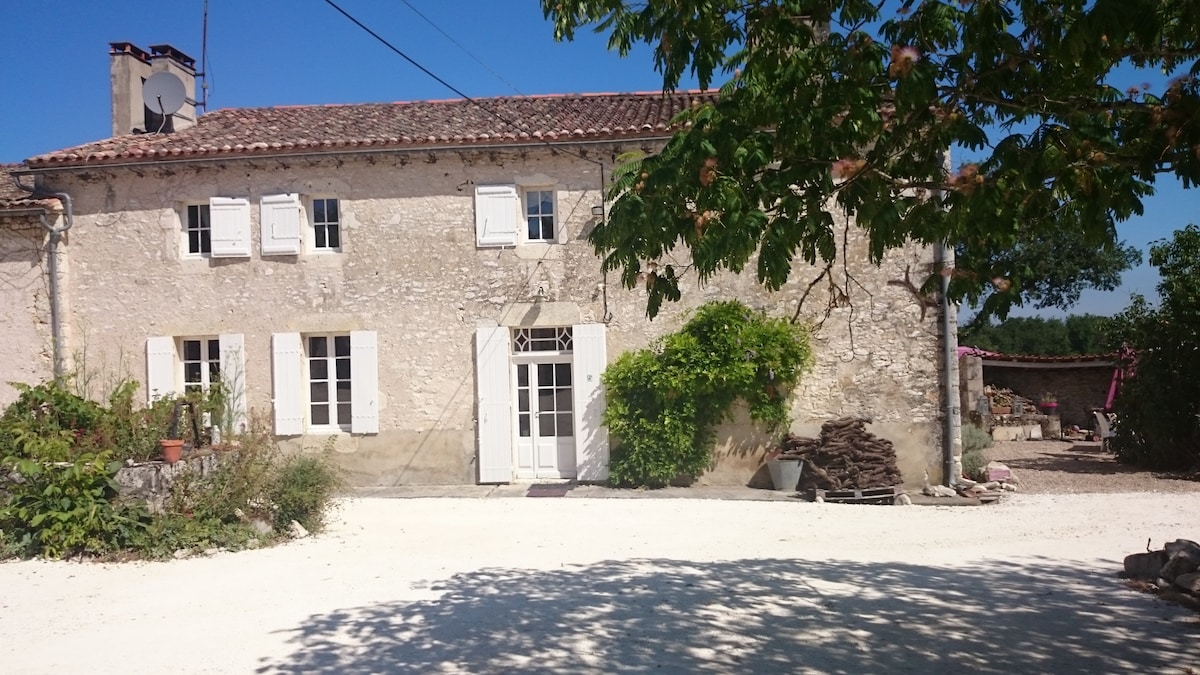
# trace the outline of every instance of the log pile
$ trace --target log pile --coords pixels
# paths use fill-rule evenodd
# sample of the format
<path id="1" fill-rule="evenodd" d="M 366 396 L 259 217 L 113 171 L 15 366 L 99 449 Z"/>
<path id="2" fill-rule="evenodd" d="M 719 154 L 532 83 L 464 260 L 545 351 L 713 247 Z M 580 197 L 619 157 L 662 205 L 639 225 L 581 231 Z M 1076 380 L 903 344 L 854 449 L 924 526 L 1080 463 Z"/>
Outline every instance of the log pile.
<path id="1" fill-rule="evenodd" d="M 892 443 L 866 431 L 865 426 L 871 420 L 847 417 L 823 424 L 819 439 L 805 438 L 788 435 L 781 443 L 778 456 L 782 459 L 803 459 L 805 463 L 799 482 L 799 490 L 821 489 L 827 490 L 864 489 L 896 486 L 903 482 L 896 461 L 896 454 Z"/>

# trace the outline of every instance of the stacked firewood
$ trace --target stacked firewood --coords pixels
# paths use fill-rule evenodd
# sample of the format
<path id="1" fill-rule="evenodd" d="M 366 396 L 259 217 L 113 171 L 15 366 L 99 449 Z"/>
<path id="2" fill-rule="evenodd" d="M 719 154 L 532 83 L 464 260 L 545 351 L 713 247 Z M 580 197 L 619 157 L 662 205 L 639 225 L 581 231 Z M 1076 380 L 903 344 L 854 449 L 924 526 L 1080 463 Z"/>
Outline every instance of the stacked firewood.
<path id="1" fill-rule="evenodd" d="M 826 490 L 861 489 L 899 486 L 903 481 L 896 462 L 895 448 L 890 441 L 876 437 L 864 429 L 869 419 L 848 417 L 823 423 L 819 439 L 806 438 L 789 435 L 782 440 L 778 457 L 782 459 L 801 459 L 805 461 L 799 483 L 800 490 L 816 488 Z"/>

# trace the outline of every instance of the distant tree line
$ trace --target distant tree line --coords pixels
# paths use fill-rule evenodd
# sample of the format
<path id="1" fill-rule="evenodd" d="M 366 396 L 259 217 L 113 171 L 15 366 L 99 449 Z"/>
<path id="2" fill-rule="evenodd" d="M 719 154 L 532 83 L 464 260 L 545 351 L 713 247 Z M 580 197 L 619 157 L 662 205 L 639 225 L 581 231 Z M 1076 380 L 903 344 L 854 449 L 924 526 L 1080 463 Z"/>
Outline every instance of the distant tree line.
<path id="1" fill-rule="evenodd" d="M 990 321 L 975 322 L 960 329 L 959 344 L 999 353 L 1048 356 L 1103 354 L 1108 352 L 1105 346 L 1105 326 L 1112 320 L 1106 317 L 1091 314 L 1069 315 L 1066 319 L 1034 317 L 1012 317 L 996 324 Z"/>

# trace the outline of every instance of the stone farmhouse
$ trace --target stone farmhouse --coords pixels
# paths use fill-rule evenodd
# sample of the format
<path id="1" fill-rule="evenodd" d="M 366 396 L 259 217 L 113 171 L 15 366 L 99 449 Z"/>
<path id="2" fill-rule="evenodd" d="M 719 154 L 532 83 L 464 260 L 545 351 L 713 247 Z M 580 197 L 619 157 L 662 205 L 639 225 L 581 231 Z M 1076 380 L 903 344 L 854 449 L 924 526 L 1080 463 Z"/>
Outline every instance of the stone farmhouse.
<path id="1" fill-rule="evenodd" d="M 37 381 L 79 365 L 140 380 L 148 399 L 206 385 L 219 376 L 231 388 L 239 422 L 261 415 L 285 447 L 319 447 L 333 434 L 340 461 L 358 485 L 499 483 L 543 479 L 605 480 L 610 442 L 600 422 L 605 402 L 600 378 L 608 361 L 679 327 L 690 309 L 707 300 L 734 298 L 778 316 L 792 316 L 807 285 L 821 270 L 797 262 L 793 283 L 778 293 L 763 292 L 751 275 L 718 275 L 652 320 L 646 319 L 644 291 L 624 289 L 606 277 L 586 236 L 605 214 L 604 182 L 621 153 L 658 148 L 669 136 L 674 115 L 710 93 L 594 94 L 375 104 L 223 109 L 196 115 L 194 61 L 171 47 L 112 44 L 113 137 L 6 166 L 0 193 L 0 330 L 6 346 L 0 381 Z M 824 419 L 867 414 L 873 432 L 895 442 L 906 483 L 939 480 L 953 446 L 946 431 L 949 405 L 941 367 L 943 312 L 902 281 L 928 272 L 938 251 L 914 245 L 894 252 L 878 267 L 867 263 L 865 246 L 851 234 L 847 259 L 831 276 L 851 302 L 829 302 L 817 291 L 798 315 L 815 323 L 816 365 L 795 396 L 793 432 L 813 435 Z M 736 421 L 722 428 L 717 466 L 699 480 L 713 484 L 744 484 L 762 462 L 764 443 Z M 145 106 L 141 83 L 161 70 L 175 74 L 184 84 L 187 104 L 175 114 Z M 0 405 L 12 402 L 16 390 L 0 384 Z M 10 178 L 37 192 L 18 191 Z"/>

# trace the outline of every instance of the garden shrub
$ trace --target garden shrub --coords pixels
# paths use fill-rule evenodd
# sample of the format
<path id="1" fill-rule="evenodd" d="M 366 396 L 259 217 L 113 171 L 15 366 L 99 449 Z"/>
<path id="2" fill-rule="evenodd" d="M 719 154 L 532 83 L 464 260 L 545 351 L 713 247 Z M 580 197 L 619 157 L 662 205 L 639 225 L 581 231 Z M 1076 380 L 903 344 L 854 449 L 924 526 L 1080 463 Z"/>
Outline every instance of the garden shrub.
<path id="1" fill-rule="evenodd" d="M 976 451 L 980 451 L 991 446 L 993 439 L 989 433 L 975 424 L 963 424 L 961 427 L 961 437 L 962 447 L 964 455 L 969 452 Z"/>
<path id="2" fill-rule="evenodd" d="M 990 446 L 993 441 L 990 434 L 975 424 L 962 424 L 961 429 L 962 457 L 962 473 L 964 477 L 975 480 L 981 480 L 988 460 L 983 450 Z"/>
<path id="3" fill-rule="evenodd" d="M 701 306 L 679 332 L 662 337 L 650 348 L 624 353 L 603 374 L 608 403 L 603 419 L 615 438 L 609 469 L 613 484 L 659 487 L 681 476 L 694 476 L 709 468 L 716 425 L 728 416 L 735 400 L 745 400 L 752 419 L 774 430 L 785 426 L 789 418 L 791 393 L 803 371 L 811 365 L 812 355 L 806 328 L 752 310 L 737 301 L 712 302 Z"/>
<path id="4" fill-rule="evenodd" d="M 0 417 L 0 455 L 11 454 L 17 457 L 53 462 L 70 460 L 75 445 L 93 441 L 101 431 L 107 412 L 100 404 L 80 397 L 68 391 L 61 382 L 51 381 L 34 386 L 18 383 L 12 384 L 20 393 L 17 400 L 8 406 Z M 19 443 L 16 438 L 17 433 L 54 440 L 46 444 L 30 443 L 29 438 Z"/>
<path id="5" fill-rule="evenodd" d="M 274 522 L 277 530 L 288 526 L 294 519 L 310 532 L 318 532 L 325 527 L 330 508 L 337 493 L 344 488 L 345 482 L 341 470 L 333 463 L 330 451 L 324 448 L 317 454 L 308 453 L 284 456 L 278 465 L 271 489 L 270 499 L 274 507 Z"/>
<path id="6" fill-rule="evenodd" d="M 51 559 L 80 555 L 103 555 L 131 546 L 145 526 L 148 515 L 140 504 L 122 503 L 117 499 L 118 491 L 114 478 L 122 463 L 113 460 L 112 452 L 79 455 L 71 462 L 48 462 L 10 455 L 0 460 L 0 474 L 10 477 L 4 486 L 0 506 L 0 530 L 15 553 L 25 557 L 40 555 Z M 44 440 L 32 434 L 26 434 L 18 439 L 26 454 L 36 456 L 46 450 L 37 446 L 46 444 Z"/>
<path id="7" fill-rule="evenodd" d="M 178 477 L 172 488 L 170 512 L 214 523 L 242 525 L 251 517 L 271 524 L 276 533 L 286 533 L 293 519 L 312 532 L 318 532 L 324 527 L 327 515 L 344 483 L 342 472 L 332 461 L 332 438 L 320 452 L 311 450 L 298 454 L 286 454 L 279 451 L 266 421 L 252 417 L 248 432 L 240 436 L 238 450 L 227 453 L 215 471 L 202 478 L 186 473 Z"/>
<path id="8" fill-rule="evenodd" d="M 72 394 L 60 382 L 19 387 L 23 395 L 0 416 L 0 559 L 15 556 L 169 557 L 179 550 L 238 549 L 276 539 L 276 534 L 255 532 L 249 521 L 263 519 L 279 534 L 286 534 L 292 519 L 314 532 L 321 530 L 343 480 L 331 457 L 332 447 L 293 456 L 279 452 L 267 422 L 252 417 L 250 429 L 234 437 L 239 449 L 223 455 L 216 471 L 202 478 L 185 470 L 176 476 L 166 513 L 150 515 L 140 501 L 122 502 L 114 477 L 126 459 L 151 459 L 160 456 L 158 442 L 170 424 L 175 401 L 165 399 L 145 408 L 134 404 L 135 383 L 122 383 L 110 394 L 108 407 Z M 222 405 L 219 397 L 205 396 L 208 405 Z"/>
<path id="9" fill-rule="evenodd" d="M 1158 305 L 1154 306 L 1142 296 L 1135 294 L 1129 307 L 1110 322 L 1106 329 L 1110 350 L 1119 354 L 1126 377 L 1114 404 L 1117 420 L 1111 445 L 1119 460 L 1151 469 L 1170 470 L 1200 470 L 1200 227 L 1191 224 L 1175 232 L 1171 240 L 1155 242 L 1150 249 L 1150 264 L 1159 270 Z"/>

